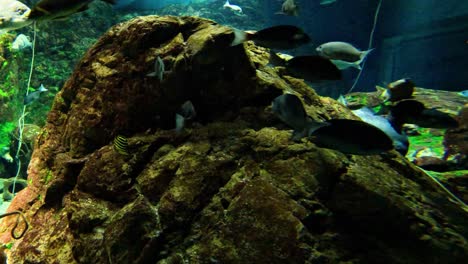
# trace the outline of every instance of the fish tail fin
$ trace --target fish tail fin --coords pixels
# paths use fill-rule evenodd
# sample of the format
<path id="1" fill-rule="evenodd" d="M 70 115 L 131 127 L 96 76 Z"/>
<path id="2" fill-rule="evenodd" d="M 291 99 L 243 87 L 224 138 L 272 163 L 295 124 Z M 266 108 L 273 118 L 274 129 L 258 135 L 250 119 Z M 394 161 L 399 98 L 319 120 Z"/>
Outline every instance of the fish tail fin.
<path id="1" fill-rule="evenodd" d="M 368 54 L 374 50 L 374 48 L 371 48 L 371 49 L 361 52 L 359 63 L 360 63 L 366 58 Z"/>
<path id="2" fill-rule="evenodd" d="M 232 41 L 231 46 L 235 46 L 240 44 L 244 42 L 249 39 L 249 34 L 244 31 L 234 28 L 233 27 L 234 36 L 234 40 Z"/>
<path id="3" fill-rule="evenodd" d="M 305 130 L 306 131 L 306 135 L 310 137 L 315 131 L 322 127 L 328 126 L 331 124 L 327 122 L 319 122 L 309 119 L 307 122 Z"/>
<path id="4" fill-rule="evenodd" d="M 359 70 L 362 70 L 361 66 L 362 62 L 366 59 L 368 54 L 375 49 L 374 48 L 370 49 L 366 51 L 361 52 L 359 61 L 353 62 L 351 66 Z"/>
<path id="5" fill-rule="evenodd" d="M 176 133 L 178 133 L 182 132 L 185 126 L 185 118 L 181 115 L 176 113 L 175 116 L 175 121 L 176 125 L 175 129 Z"/>
<path id="6" fill-rule="evenodd" d="M 225 5 L 224 3 L 223 8 L 228 8 L 226 7 L 230 5 L 229 0 L 226 0 Z"/>

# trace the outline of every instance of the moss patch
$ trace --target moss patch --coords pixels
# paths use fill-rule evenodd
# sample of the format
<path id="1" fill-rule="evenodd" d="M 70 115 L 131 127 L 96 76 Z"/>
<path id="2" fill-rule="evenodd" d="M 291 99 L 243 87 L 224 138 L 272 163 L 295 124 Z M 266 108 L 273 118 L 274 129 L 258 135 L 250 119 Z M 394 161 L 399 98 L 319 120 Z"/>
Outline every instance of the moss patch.
<path id="1" fill-rule="evenodd" d="M 11 122 L 6 122 L 4 123 L 0 123 L 0 150 L 4 148 L 4 147 L 8 147 L 10 144 L 10 139 L 9 134 L 14 130 L 15 126 L 15 124 Z"/>

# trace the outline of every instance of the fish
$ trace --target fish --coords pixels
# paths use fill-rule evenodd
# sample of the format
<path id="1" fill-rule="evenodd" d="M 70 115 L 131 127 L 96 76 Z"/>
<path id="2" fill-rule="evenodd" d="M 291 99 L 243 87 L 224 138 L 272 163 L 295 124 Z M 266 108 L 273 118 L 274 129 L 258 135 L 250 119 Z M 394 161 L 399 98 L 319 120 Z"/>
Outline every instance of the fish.
<path id="1" fill-rule="evenodd" d="M 0 35 L 12 30 L 18 29 L 29 25 L 34 22 L 27 18 L 31 11 L 29 7 L 22 3 L 18 1 L 14 0 L 0 0 L 0 7 L 1 5 L 0 14 Z"/>
<path id="2" fill-rule="evenodd" d="M 321 0 L 320 3 L 320 5 L 325 6 L 325 5 L 329 5 L 336 2 L 336 0 Z"/>
<path id="3" fill-rule="evenodd" d="M 351 67 L 361 70 L 361 64 L 367 56 L 373 49 L 365 51 L 361 51 L 356 48 L 350 44 L 345 42 L 336 41 L 332 42 L 329 42 L 319 45 L 316 49 L 317 54 L 321 56 L 329 59 L 341 70 Z"/>
<path id="4" fill-rule="evenodd" d="M 236 13 L 243 13 L 242 9 L 241 7 L 237 5 L 233 5 L 229 3 L 229 0 L 226 0 L 225 4 L 223 5 L 223 9 L 229 9 Z"/>
<path id="5" fill-rule="evenodd" d="M 287 72 L 296 77 L 298 77 L 310 82 L 325 80 L 341 80 L 341 73 L 339 69 L 329 60 L 321 57 L 311 55 L 313 56 L 297 56 L 287 61 L 285 65 Z"/>
<path id="6" fill-rule="evenodd" d="M 320 127 L 313 132 L 308 139 L 319 147 L 337 150 L 345 154 L 364 155 L 374 155 L 383 153 L 394 149 L 392 140 L 380 129 L 363 121 L 347 119 L 331 119 L 326 121 L 329 125 Z"/>
<path id="7" fill-rule="evenodd" d="M 253 41 L 257 45 L 268 48 L 273 49 L 278 49 L 282 50 L 293 49 L 305 44 L 309 43 L 311 39 L 301 28 L 291 25 L 280 25 L 263 29 L 254 33 L 244 31 L 233 28 L 234 36 L 231 46 L 235 46 L 249 40 Z"/>
<path id="8" fill-rule="evenodd" d="M 401 132 L 401 126 L 398 132 L 392 124 L 388 119 L 382 116 L 376 115 L 373 111 L 366 107 L 351 111 L 363 121 L 367 123 L 376 127 L 385 133 L 392 141 L 393 146 L 397 151 L 403 155 L 407 154 L 409 146 L 409 142 L 408 138 L 405 134 Z"/>
<path id="9" fill-rule="evenodd" d="M 295 141 L 305 137 L 320 147 L 337 150 L 349 154 L 364 155 L 379 154 L 393 149 L 392 140 L 380 129 L 365 122 L 356 120 L 340 119 L 332 119 L 325 121 L 315 121 L 308 117 L 301 101 L 295 94 L 284 94 L 275 98 L 272 103 L 272 112 L 282 121 L 294 129 L 292 139 Z"/>
<path id="10" fill-rule="evenodd" d="M 14 159 L 13 158 L 10 154 L 9 152 L 6 153 L 0 157 L 9 163 L 13 163 Z"/>
<path id="11" fill-rule="evenodd" d="M 407 100 L 402 100 L 391 106 L 387 118 L 397 132 L 401 133 L 401 131 L 403 124 L 408 123 L 414 120 L 421 118 L 423 113 L 425 109 L 425 105 L 417 100 L 411 99 L 405 99 Z"/>
<path id="12" fill-rule="evenodd" d="M 88 9 L 88 5 L 95 0 L 40 0 L 31 10 L 28 16 L 28 19 L 35 21 L 52 20 L 63 19 L 68 17 L 76 13 L 82 12 Z M 117 0 L 100 0 L 111 4 L 115 4 Z"/>
<path id="13" fill-rule="evenodd" d="M 293 128 L 293 132 L 292 139 L 295 141 L 299 140 L 304 137 L 309 136 L 315 130 L 322 126 L 326 126 L 328 123 L 313 121 L 308 117 L 301 101 L 296 95 L 292 94 L 286 93 L 275 98 L 272 102 L 272 111 L 279 119 L 285 123 L 290 127 Z"/>
<path id="14" fill-rule="evenodd" d="M 122 155 L 129 155 L 128 148 L 128 140 L 125 136 L 121 135 L 117 135 L 114 139 L 113 142 L 113 146 L 115 151 Z"/>
<path id="15" fill-rule="evenodd" d="M 282 14 L 292 16 L 298 16 L 299 14 L 299 7 L 296 2 L 295 0 L 285 0 L 282 5 L 281 10 L 282 11 L 275 13 L 278 14 Z"/>
<path id="16" fill-rule="evenodd" d="M 398 102 L 390 108 L 390 112 L 388 116 L 388 119 L 397 130 L 402 123 L 406 123 L 415 124 L 421 127 L 430 128 L 454 128 L 458 127 L 459 123 L 454 117 L 447 113 L 441 111 L 435 108 L 426 108 L 424 104 L 416 100 L 412 99 L 406 99 Z"/>
<path id="17" fill-rule="evenodd" d="M 15 39 L 12 44 L 11 47 L 11 49 L 15 51 L 19 51 L 28 48 L 32 48 L 32 44 L 27 36 L 23 34 L 19 34 Z"/>
<path id="18" fill-rule="evenodd" d="M 384 100 L 384 101 L 388 101 L 395 102 L 400 100 L 407 99 L 411 98 L 415 88 L 415 85 L 413 81 L 409 78 L 404 78 L 399 80 L 398 80 L 388 84 L 386 89 L 383 92 L 381 96 Z"/>
<path id="19" fill-rule="evenodd" d="M 161 83 L 163 80 L 163 76 L 165 72 L 165 65 L 163 61 L 160 57 L 161 56 L 157 56 L 154 66 L 154 72 L 147 74 L 147 76 L 152 77 L 157 77 L 157 78 Z"/>
<path id="20" fill-rule="evenodd" d="M 181 106 L 178 110 L 175 115 L 175 120 L 176 126 L 175 131 L 178 133 L 182 132 L 185 126 L 186 121 L 191 120 L 195 118 L 196 114 L 195 108 L 190 100 L 186 100 Z"/>
<path id="21" fill-rule="evenodd" d="M 2 154 L 1 154 L 0 158 L 1 158 L 8 162 L 9 163 L 13 163 L 14 159 L 10 154 L 10 151 L 9 147 L 3 147 L 0 152 L 0 153 L 4 153 Z"/>
<path id="22" fill-rule="evenodd" d="M 458 92 L 459 95 L 466 97 L 468 97 L 468 90 L 466 90 Z"/>
<path id="23" fill-rule="evenodd" d="M 24 105 L 27 105 L 31 103 L 40 98 L 40 96 L 43 92 L 47 92 L 48 90 L 41 83 L 41 85 L 38 90 L 35 91 L 30 93 L 24 97 Z"/>

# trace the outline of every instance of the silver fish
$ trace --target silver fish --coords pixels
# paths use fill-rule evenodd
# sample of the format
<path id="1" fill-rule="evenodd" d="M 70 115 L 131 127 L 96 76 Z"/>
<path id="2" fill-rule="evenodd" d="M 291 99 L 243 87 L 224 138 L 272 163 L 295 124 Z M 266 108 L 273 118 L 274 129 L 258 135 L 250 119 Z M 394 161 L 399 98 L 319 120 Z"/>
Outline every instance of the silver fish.
<path id="1" fill-rule="evenodd" d="M 157 77 L 160 82 L 162 82 L 165 71 L 165 66 L 163 60 L 158 56 L 155 61 L 154 68 L 154 72 L 149 73 L 147 76 L 152 77 Z"/>
<path id="2" fill-rule="evenodd" d="M 282 5 L 281 12 L 276 13 L 279 14 L 283 14 L 291 16 L 298 16 L 299 12 L 299 8 L 295 0 L 285 0 Z"/>
<path id="3" fill-rule="evenodd" d="M 19 51 L 27 48 L 31 48 L 32 46 L 32 44 L 27 36 L 23 34 L 19 34 L 13 42 L 11 48 L 12 50 Z"/>
<path id="4" fill-rule="evenodd" d="M 225 4 L 223 6 L 224 9 L 229 9 L 236 13 L 243 13 L 242 8 L 240 6 L 231 4 L 230 5 L 229 0 L 226 0 Z"/>
<path id="5" fill-rule="evenodd" d="M 365 51 L 361 51 L 350 44 L 345 42 L 335 41 L 322 44 L 316 48 L 316 52 L 321 56 L 329 59 L 340 69 L 345 69 L 349 67 L 354 67 L 360 70 L 361 68 L 360 64 L 363 62 L 366 57 L 372 50 L 372 49 Z"/>

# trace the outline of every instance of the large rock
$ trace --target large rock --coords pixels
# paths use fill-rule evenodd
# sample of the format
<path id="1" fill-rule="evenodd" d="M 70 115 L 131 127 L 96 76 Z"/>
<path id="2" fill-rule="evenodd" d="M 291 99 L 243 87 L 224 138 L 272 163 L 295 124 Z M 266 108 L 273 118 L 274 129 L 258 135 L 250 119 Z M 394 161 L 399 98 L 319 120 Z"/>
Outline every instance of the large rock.
<path id="1" fill-rule="evenodd" d="M 250 43 L 234 47 L 229 45 L 233 37 L 231 29 L 201 18 L 141 17 L 114 27 L 90 49 L 56 98 L 45 128 L 38 139 L 29 169 L 29 186 L 18 194 L 8 210 L 23 210 L 32 227 L 7 251 L 10 263 L 338 263 L 463 263 L 468 257 L 466 213 L 448 199 L 424 174 L 395 151 L 379 156 L 354 156 L 318 147 L 306 140 L 297 143 L 290 140 L 291 131 L 270 113 L 271 100 L 286 91 L 300 95 L 310 116 L 315 119 L 352 118 L 352 114 L 332 99 L 321 98 L 301 81 L 287 76 L 279 76 L 275 70 L 266 66 L 269 52 Z M 186 100 L 192 100 L 197 112 L 197 119 L 192 127 L 178 134 L 174 130 L 174 112 Z M 165 62 L 167 71 L 162 82 L 146 75 L 153 70 L 154 60 L 159 55 Z M 130 155 L 123 155 L 114 150 L 112 142 L 116 135 L 128 136 Z M 9 232 L 16 219 L 3 218 L 1 240 L 5 243 L 12 241 Z"/>

